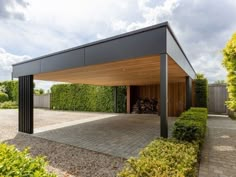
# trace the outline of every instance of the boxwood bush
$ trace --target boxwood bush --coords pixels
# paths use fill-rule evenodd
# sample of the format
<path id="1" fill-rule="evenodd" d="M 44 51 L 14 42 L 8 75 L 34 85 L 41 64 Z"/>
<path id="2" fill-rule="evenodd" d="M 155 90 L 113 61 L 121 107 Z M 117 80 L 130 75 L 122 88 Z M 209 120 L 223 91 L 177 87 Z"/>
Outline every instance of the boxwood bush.
<path id="1" fill-rule="evenodd" d="M 173 135 L 173 139 L 159 139 L 155 140 L 142 150 L 137 158 L 133 158 L 128 159 L 126 164 L 122 171 L 117 176 L 124 177 L 185 177 L 197 177 L 197 166 L 199 151 L 205 135 L 206 130 L 207 114 L 207 108 L 190 108 L 189 110 L 181 114 L 181 115 L 175 122 L 172 134 Z"/>
<path id="2" fill-rule="evenodd" d="M 198 145 L 192 143 L 184 142 L 173 139 L 157 139 L 149 144 L 148 146 L 141 151 L 139 157 L 135 158 L 130 158 L 127 162 L 124 168 L 117 176 L 124 177 L 173 177 L 171 176 L 180 177 L 195 177 L 197 173 L 196 166 L 197 162 L 198 150 Z"/>
<path id="3" fill-rule="evenodd" d="M 191 108 L 191 109 L 181 114 L 179 118 L 176 121 L 174 125 L 172 134 L 174 138 L 179 139 L 177 140 L 182 140 L 191 142 L 196 141 L 200 143 L 200 145 L 203 141 L 205 136 L 207 121 L 207 109 L 205 108 Z"/>
<path id="4" fill-rule="evenodd" d="M 48 173 L 45 168 L 47 164 L 44 158 L 42 157 L 37 157 L 33 158 L 29 156 L 28 149 L 25 149 L 25 150 L 21 152 L 17 150 L 14 146 L 5 144 L 0 144 L 0 176 L 13 177 L 56 177 L 56 175 L 51 173 Z"/>

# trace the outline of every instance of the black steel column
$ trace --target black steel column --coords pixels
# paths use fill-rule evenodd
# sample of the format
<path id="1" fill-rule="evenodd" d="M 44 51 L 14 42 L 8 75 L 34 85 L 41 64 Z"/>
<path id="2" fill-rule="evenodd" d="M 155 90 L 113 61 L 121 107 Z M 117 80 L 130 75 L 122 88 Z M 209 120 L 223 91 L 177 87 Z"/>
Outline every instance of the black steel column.
<path id="1" fill-rule="evenodd" d="M 188 110 L 192 105 L 192 79 L 188 76 L 186 76 L 186 110 Z"/>
<path id="2" fill-rule="evenodd" d="M 25 76 L 19 77 L 19 118 L 19 125 L 18 130 L 25 133 L 32 134 L 33 132 L 33 75 L 28 75 L 30 76 Z"/>
<path id="3" fill-rule="evenodd" d="M 117 102 L 117 89 L 118 91 L 117 86 L 114 86 L 113 88 L 114 102 L 114 111 L 116 114 L 118 110 L 117 105 L 118 107 Z"/>
<path id="4" fill-rule="evenodd" d="M 168 57 L 166 53 L 160 55 L 160 131 L 160 136 L 164 138 L 168 138 L 168 120 L 167 122 L 168 114 Z"/>

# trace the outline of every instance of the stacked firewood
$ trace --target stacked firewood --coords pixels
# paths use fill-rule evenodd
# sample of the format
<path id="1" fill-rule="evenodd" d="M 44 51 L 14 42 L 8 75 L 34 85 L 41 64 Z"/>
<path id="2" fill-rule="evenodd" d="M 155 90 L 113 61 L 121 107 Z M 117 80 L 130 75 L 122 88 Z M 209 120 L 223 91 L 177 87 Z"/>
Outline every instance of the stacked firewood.
<path id="1" fill-rule="evenodd" d="M 136 102 L 133 106 L 132 109 L 132 113 L 141 114 L 143 113 L 148 114 L 157 114 L 158 112 L 158 103 L 157 99 L 153 98 L 149 99 L 150 98 L 143 98 L 145 99 L 139 98 L 138 98 Z"/>

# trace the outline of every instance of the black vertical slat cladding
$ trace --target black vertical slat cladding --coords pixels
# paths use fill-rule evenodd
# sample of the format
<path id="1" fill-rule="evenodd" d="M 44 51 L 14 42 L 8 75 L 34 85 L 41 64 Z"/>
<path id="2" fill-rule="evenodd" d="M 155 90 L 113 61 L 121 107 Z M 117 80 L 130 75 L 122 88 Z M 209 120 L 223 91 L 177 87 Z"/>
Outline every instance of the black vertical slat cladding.
<path id="1" fill-rule="evenodd" d="M 185 80 L 186 84 L 186 110 L 188 110 L 192 105 L 192 79 L 188 76 L 186 76 L 186 82 Z"/>
<path id="2" fill-rule="evenodd" d="M 168 138 L 168 120 L 167 122 L 168 114 L 168 57 L 166 53 L 160 55 L 160 108 L 161 106 L 160 113 L 160 136 L 164 138 Z"/>
<path id="3" fill-rule="evenodd" d="M 19 125 L 18 130 L 21 132 L 32 134 L 33 132 L 33 75 L 28 75 L 30 76 L 25 76 L 19 77 L 19 118 Z"/>

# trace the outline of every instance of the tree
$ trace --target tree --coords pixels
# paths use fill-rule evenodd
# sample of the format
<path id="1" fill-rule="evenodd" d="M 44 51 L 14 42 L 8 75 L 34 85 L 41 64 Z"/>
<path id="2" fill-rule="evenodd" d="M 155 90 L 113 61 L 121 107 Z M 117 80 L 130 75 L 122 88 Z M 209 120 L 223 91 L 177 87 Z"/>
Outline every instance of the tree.
<path id="1" fill-rule="evenodd" d="M 208 82 L 206 78 L 205 79 L 204 74 L 202 74 L 198 73 L 197 75 L 196 73 L 196 79 L 194 80 L 195 86 L 195 106 L 198 107 L 206 107 L 207 109 L 208 101 L 207 103 L 208 95 Z"/>
<path id="2" fill-rule="evenodd" d="M 225 80 L 217 80 L 213 83 L 216 84 L 225 84 Z"/>
<path id="3" fill-rule="evenodd" d="M 34 92 L 34 94 L 39 95 L 40 95 L 44 94 L 44 90 L 42 89 L 35 89 Z"/>
<path id="4" fill-rule="evenodd" d="M 196 79 L 204 79 L 204 74 L 198 73 L 196 75 Z"/>
<path id="5" fill-rule="evenodd" d="M 225 68 L 226 68 L 227 72 L 227 89 L 229 94 L 229 98 L 227 102 L 226 103 L 227 107 L 231 110 L 236 110 L 236 33 L 234 33 L 231 39 L 227 42 L 226 46 L 223 50 L 223 59 L 222 63 Z"/>
<path id="6" fill-rule="evenodd" d="M 6 93 L 6 89 L 4 85 L 0 85 L 0 92 L 5 93 Z"/>

